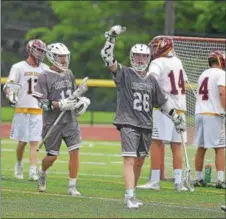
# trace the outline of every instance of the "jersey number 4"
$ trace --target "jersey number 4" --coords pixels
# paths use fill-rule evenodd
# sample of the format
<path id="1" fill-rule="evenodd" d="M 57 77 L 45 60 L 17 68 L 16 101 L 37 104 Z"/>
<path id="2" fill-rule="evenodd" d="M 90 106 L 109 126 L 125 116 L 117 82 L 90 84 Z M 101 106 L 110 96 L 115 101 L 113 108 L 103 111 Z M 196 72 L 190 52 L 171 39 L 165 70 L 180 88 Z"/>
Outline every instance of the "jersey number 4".
<path id="1" fill-rule="evenodd" d="M 150 99 L 148 94 L 143 94 L 143 95 L 139 92 L 134 92 L 134 99 L 135 97 L 133 104 L 133 108 L 138 111 L 141 111 L 145 110 L 143 111 L 148 112 L 150 111 L 149 102 L 148 103 L 149 99 Z"/>
<path id="2" fill-rule="evenodd" d="M 27 80 L 28 84 L 28 89 L 27 94 L 32 94 L 33 92 L 33 88 L 36 83 L 37 83 L 37 79 L 34 79 L 30 78 Z"/>
<path id="3" fill-rule="evenodd" d="M 173 73 L 172 69 L 168 75 L 169 79 L 170 77 L 171 89 L 171 94 L 176 95 L 178 95 L 178 91 L 176 87 L 175 77 L 174 75 L 174 71 Z M 178 83 L 178 87 L 181 88 L 181 94 L 185 94 L 185 86 L 183 72 L 184 71 L 180 70 L 179 75 Z"/>
<path id="4" fill-rule="evenodd" d="M 199 89 L 199 94 L 202 95 L 202 100 L 208 100 L 208 83 L 209 77 L 205 77 L 201 84 L 200 88 Z"/>

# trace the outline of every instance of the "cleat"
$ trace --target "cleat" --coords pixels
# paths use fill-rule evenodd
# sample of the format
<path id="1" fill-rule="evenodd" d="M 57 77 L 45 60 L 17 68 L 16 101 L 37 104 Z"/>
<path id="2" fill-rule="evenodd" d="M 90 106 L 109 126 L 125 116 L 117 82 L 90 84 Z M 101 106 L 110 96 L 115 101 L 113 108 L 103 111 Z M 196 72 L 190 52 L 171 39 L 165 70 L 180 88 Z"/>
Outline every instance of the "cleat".
<path id="1" fill-rule="evenodd" d="M 45 192 L 46 190 L 46 173 L 41 173 L 43 172 L 39 171 L 39 177 L 37 181 L 38 183 L 38 188 L 40 192 Z"/>
<path id="2" fill-rule="evenodd" d="M 194 187 L 206 187 L 207 185 L 207 183 L 202 179 L 200 180 L 195 180 L 194 183 Z"/>
<path id="3" fill-rule="evenodd" d="M 74 196 L 81 196 L 81 193 L 77 190 L 75 186 L 69 186 L 68 193 L 69 195 Z"/>
<path id="4" fill-rule="evenodd" d="M 135 209 L 140 207 L 140 205 L 138 203 L 136 198 L 135 197 L 135 196 L 130 197 L 126 196 L 128 197 L 125 196 L 124 203 L 127 208 L 131 209 Z"/>
<path id="5" fill-rule="evenodd" d="M 221 189 L 226 189 L 226 182 L 225 182 L 218 180 L 216 186 L 216 188 Z"/>
<path id="6" fill-rule="evenodd" d="M 36 169 L 30 169 L 29 176 L 28 180 L 33 181 L 37 181 L 38 180 L 38 176 L 37 171 Z"/>
<path id="7" fill-rule="evenodd" d="M 135 199 L 137 203 L 139 206 L 140 207 L 144 205 L 143 202 L 135 197 Z M 126 206 L 127 202 L 128 196 L 129 195 L 125 194 L 124 203 Z"/>
<path id="8" fill-rule="evenodd" d="M 23 175 L 23 166 L 22 165 L 20 166 L 16 163 L 15 167 L 14 168 L 14 175 L 16 179 L 23 179 L 24 178 Z"/>
<path id="9" fill-rule="evenodd" d="M 156 190 L 160 190 L 160 183 L 158 182 L 149 182 L 143 185 L 138 186 L 135 188 L 140 189 L 147 189 Z"/>
<path id="10" fill-rule="evenodd" d="M 222 210 L 226 212 L 226 206 L 225 205 L 221 205 L 221 210 Z"/>
<path id="11" fill-rule="evenodd" d="M 174 186 L 175 187 L 175 191 L 178 192 L 184 192 L 189 190 L 185 187 L 184 187 L 183 183 L 178 184 L 177 182 Z"/>

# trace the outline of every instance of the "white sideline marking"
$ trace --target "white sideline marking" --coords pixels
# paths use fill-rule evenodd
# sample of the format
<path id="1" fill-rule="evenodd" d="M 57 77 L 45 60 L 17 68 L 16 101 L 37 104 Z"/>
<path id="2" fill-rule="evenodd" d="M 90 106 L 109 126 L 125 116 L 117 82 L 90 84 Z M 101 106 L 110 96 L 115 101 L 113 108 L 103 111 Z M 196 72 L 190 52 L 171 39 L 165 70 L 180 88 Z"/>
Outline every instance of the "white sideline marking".
<path id="1" fill-rule="evenodd" d="M 116 142 L 102 141 L 82 141 L 82 146 L 94 147 L 95 145 L 99 145 L 103 146 L 107 145 L 108 146 L 118 147 L 121 146 L 121 143 L 117 141 Z M 12 144 L 14 141 L 16 146 L 16 141 L 8 139 L 3 139 L 2 141 L 1 139 L 1 144 Z M 193 145 L 188 145 L 187 149 L 190 150 L 196 150 L 196 147 L 192 146 Z M 168 143 L 166 147 L 170 146 L 168 145 Z M 64 143 L 63 144 L 64 146 Z"/>
<path id="2" fill-rule="evenodd" d="M 81 152 L 80 150 L 80 155 L 96 156 L 97 157 L 101 156 L 108 157 L 120 157 L 120 158 L 122 157 L 121 154 L 107 154 L 103 153 L 87 152 Z M 9 148 L 1 148 L 1 151 L 4 152 L 14 152 L 16 151 L 16 147 L 15 149 Z M 170 164 L 171 166 L 172 162 L 172 157 L 165 157 L 165 164 Z M 61 154 L 59 155 L 68 155 L 68 152 L 63 151 L 59 153 Z M 42 150 L 40 151 L 39 152 L 39 153 L 44 154 L 46 153 L 44 152 L 46 151 Z M 113 163 L 118 164 L 120 163 L 118 162 L 121 162 L 120 164 L 122 164 L 122 162 L 120 161 L 117 161 Z M 211 162 L 213 160 L 207 159 L 206 160 L 207 162 Z M 191 161 L 195 161 L 195 158 L 191 158 Z M 171 162 L 166 162 L 169 161 Z M 147 159 L 149 159 L 148 157 Z"/>
<path id="3" fill-rule="evenodd" d="M 100 174 L 96 173 L 98 174 L 92 173 L 79 173 L 79 175 L 84 176 L 94 176 L 99 177 L 114 178 L 121 178 L 124 176 L 120 175 L 116 175 Z M 68 172 L 60 171 L 48 170 L 48 174 L 64 175 L 68 175 Z M 2 173 L 3 171 L 10 172 L 14 172 L 14 169 L 1 169 Z M 141 177 L 139 178 L 148 179 L 148 177 L 147 177 Z M 28 170 L 24 170 L 24 172 L 28 172 Z"/>
<path id="4" fill-rule="evenodd" d="M 93 147 L 95 145 L 102 145 L 115 146 L 117 147 L 121 145 L 121 143 L 116 141 L 117 142 L 102 141 L 82 141 L 82 145 L 84 145 Z M 1 144 L 10 144 L 15 143 L 16 146 L 16 141 L 8 139 L 3 139 L 2 141 L 1 139 Z"/>
<path id="5" fill-rule="evenodd" d="M 53 193 L 45 193 L 26 191 L 19 190 L 15 190 L 3 188 L 0 190 L 2 191 L 14 193 L 19 193 L 35 195 L 54 196 L 62 197 L 73 198 L 78 199 L 76 198 L 100 200 L 108 201 L 123 202 L 123 200 L 122 199 L 112 198 L 98 197 L 80 196 L 73 197 L 65 194 Z M 215 209 L 205 208 L 201 207 L 185 206 L 177 205 L 174 203 L 167 204 L 162 202 L 144 202 L 145 205 L 168 207 L 172 208 L 176 208 L 194 210 L 204 210 L 210 212 L 221 212 L 223 216 L 223 214 L 225 212 Z"/>

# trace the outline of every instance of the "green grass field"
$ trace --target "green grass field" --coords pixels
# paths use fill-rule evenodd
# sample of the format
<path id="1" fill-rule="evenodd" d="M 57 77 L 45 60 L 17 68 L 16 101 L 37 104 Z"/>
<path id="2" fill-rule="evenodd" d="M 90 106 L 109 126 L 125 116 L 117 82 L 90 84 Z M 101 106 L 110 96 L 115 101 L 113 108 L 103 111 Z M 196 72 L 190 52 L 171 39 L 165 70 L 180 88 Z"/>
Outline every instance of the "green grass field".
<path id="1" fill-rule="evenodd" d="M 24 166 L 25 180 L 16 180 L 13 176 L 13 170 L 15 162 L 15 142 L 4 138 L 1 143 L 1 169 L 2 179 L 1 184 L 2 188 L 1 193 L 2 198 L 1 203 L 1 218 L 225 218 L 225 213 L 220 210 L 220 205 L 225 204 L 225 191 L 216 189 L 212 187 L 204 188 L 198 188 L 192 193 L 176 193 L 173 188 L 173 182 L 167 181 L 161 181 L 161 191 L 149 191 L 136 190 L 137 197 L 146 203 L 143 207 L 137 210 L 132 210 L 126 209 L 123 205 L 124 188 L 122 174 L 122 159 L 120 155 L 120 144 L 116 142 L 92 142 L 84 141 L 83 146 L 81 149 L 79 177 L 77 183 L 78 190 L 82 193 L 82 197 L 72 197 L 67 195 L 68 175 L 68 153 L 65 146 L 62 144 L 61 153 L 54 166 L 49 169 L 47 181 L 47 191 L 44 193 L 38 193 L 36 182 L 31 182 L 27 180 L 28 176 L 28 161 L 29 151 L 27 147 L 24 160 Z M 172 158 L 169 146 L 167 146 L 166 159 L 167 176 L 173 177 L 172 166 Z M 146 160 L 139 183 L 143 183 L 147 180 L 149 169 L 149 160 Z M 207 151 L 205 164 L 210 163 L 214 166 L 214 154 L 212 150 Z M 194 169 L 194 159 L 195 149 L 189 146 L 188 151 L 191 159 L 192 169 Z M 43 148 L 39 153 L 40 161 L 44 155 Z M 212 178 L 216 177 L 215 167 L 213 169 Z"/>
<path id="2" fill-rule="evenodd" d="M 80 123 L 87 124 L 91 124 L 91 120 L 93 123 L 94 124 L 112 124 L 113 119 L 115 114 L 112 112 L 93 112 L 93 114 L 92 116 L 92 112 L 88 111 L 85 114 L 77 118 Z M 13 116 L 14 112 L 14 108 L 10 107 L 2 107 L 1 110 L 1 120 L 4 122 L 8 122 L 12 121 Z"/>

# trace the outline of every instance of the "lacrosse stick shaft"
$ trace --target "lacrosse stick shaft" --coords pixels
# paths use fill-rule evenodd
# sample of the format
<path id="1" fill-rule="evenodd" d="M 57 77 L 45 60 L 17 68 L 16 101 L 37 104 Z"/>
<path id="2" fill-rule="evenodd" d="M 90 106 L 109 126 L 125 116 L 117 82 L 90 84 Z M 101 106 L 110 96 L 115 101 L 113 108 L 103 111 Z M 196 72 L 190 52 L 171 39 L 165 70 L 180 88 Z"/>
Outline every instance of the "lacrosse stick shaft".
<path id="1" fill-rule="evenodd" d="M 37 150 L 36 149 L 37 153 L 41 148 L 46 140 L 49 136 L 53 129 L 58 123 L 61 119 L 66 111 L 62 111 L 57 118 L 53 124 L 50 128 L 45 136 L 39 144 Z M 88 77 L 87 77 L 83 79 L 83 83 L 77 88 L 71 96 L 72 99 L 77 98 L 81 96 L 81 95 L 87 91 L 87 83 Z"/>
<path id="2" fill-rule="evenodd" d="M 195 98 L 197 99 L 197 95 L 191 85 L 189 81 L 187 79 L 187 83 L 191 90 Z"/>
<path id="3" fill-rule="evenodd" d="M 37 152 L 40 150 L 46 140 L 49 136 L 55 126 L 56 126 L 63 116 L 65 112 L 66 111 L 62 111 L 58 117 L 55 121 L 53 125 L 52 125 L 45 136 L 39 144 L 37 150 Z"/>
<path id="4" fill-rule="evenodd" d="M 184 150 L 185 156 L 185 161 L 188 169 L 190 169 L 190 164 L 189 163 L 187 151 L 186 146 L 184 140 L 183 133 L 182 132 L 180 133 L 181 137 L 182 145 Z"/>

